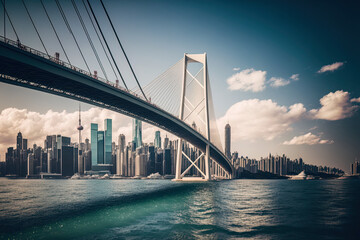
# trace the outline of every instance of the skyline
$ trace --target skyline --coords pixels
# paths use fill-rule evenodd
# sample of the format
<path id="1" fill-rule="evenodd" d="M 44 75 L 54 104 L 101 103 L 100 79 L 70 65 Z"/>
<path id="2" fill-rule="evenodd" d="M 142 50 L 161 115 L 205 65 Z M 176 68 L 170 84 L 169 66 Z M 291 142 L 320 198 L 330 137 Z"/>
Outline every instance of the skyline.
<path id="1" fill-rule="evenodd" d="M 359 19 L 350 3 L 327 2 L 324 4 L 307 2 L 283 4 L 279 1 L 272 4 L 256 4 L 249 2 L 236 3 L 230 2 L 223 4 L 213 1 L 204 6 L 202 1 L 179 3 L 168 3 L 159 0 L 154 5 L 143 2 L 118 2 L 105 1 L 113 6 L 109 11 L 119 31 L 142 84 L 146 84 L 182 56 L 184 52 L 207 52 L 209 57 L 209 71 L 213 92 L 214 103 L 222 141 L 224 137 L 223 128 L 228 121 L 232 128 L 232 149 L 238 151 L 241 155 L 258 158 L 272 152 L 285 153 L 293 158 L 301 156 L 314 164 L 332 165 L 348 171 L 349 164 L 359 157 L 359 121 L 358 104 L 360 95 L 359 86 L 356 82 L 359 59 L 355 43 L 359 37 L 357 24 L 349 25 Z M 73 110 L 76 116 L 77 102 L 0 83 L 0 92 L 1 98 L 0 109 L 1 113 L 0 132 L 3 137 L 0 141 L 1 146 L 11 140 L 8 128 L 14 129 L 18 123 L 34 122 L 33 139 L 37 138 L 44 128 L 34 123 L 43 118 L 55 123 L 60 119 L 72 118 Z M 123 116 L 118 116 L 120 128 L 127 133 L 131 119 Z M 193 19 L 182 22 L 180 11 L 170 14 L 175 8 L 188 9 L 187 14 Z M 84 104 L 84 114 L 96 112 L 90 105 Z M 10 107 L 28 110 L 25 116 Z M 27 39 L 31 43 L 36 40 L 30 32 Z M 345 15 L 338 15 L 339 8 L 349 13 Z M 82 67 L 81 59 L 77 60 L 75 65 Z M 138 9 L 137 14 L 132 15 L 135 5 Z M 97 113 L 107 115 L 100 108 Z M 33 4 L 32 11 L 37 10 L 37 5 Z M 9 10 L 16 11 L 10 4 Z M 2 150 L 1 161 L 5 157 Z M 295 143 L 307 143 L 299 146 Z M 58 126 L 59 131 L 65 126 Z M 171 21 L 165 22 L 166 17 Z"/>

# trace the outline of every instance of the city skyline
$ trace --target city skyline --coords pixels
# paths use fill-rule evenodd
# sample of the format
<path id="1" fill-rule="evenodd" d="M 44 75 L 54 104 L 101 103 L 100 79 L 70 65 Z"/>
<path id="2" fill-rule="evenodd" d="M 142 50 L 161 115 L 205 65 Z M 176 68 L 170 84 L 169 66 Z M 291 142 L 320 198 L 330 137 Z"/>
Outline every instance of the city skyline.
<path id="1" fill-rule="evenodd" d="M 209 68 L 215 108 L 220 130 L 228 121 L 232 127 L 232 148 L 246 156 L 258 158 L 270 152 L 286 153 L 293 158 L 302 157 L 317 165 L 324 164 L 336 166 L 348 171 L 349 164 L 359 157 L 359 100 L 360 94 L 359 87 L 355 80 L 357 76 L 358 50 L 351 48 L 359 37 L 356 31 L 351 30 L 352 22 L 358 18 L 351 3 L 340 3 L 328 0 L 325 5 L 311 2 L 293 3 L 284 5 L 280 2 L 257 4 L 249 2 L 230 2 L 223 4 L 211 0 L 205 7 L 200 0 L 193 3 L 168 3 L 164 1 L 156 1 L 156 6 L 143 2 L 112 2 L 113 8 L 108 11 L 114 18 L 115 26 L 124 33 L 122 37 L 142 84 L 146 84 L 167 68 L 186 52 L 207 52 L 209 57 Z M 1 83 L 0 93 L 1 97 L 0 105 L 1 117 L 0 161 L 4 160 L 4 146 L 13 140 L 10 136 L 20 130 L 28 133 L 29 139 L 40 139 L 39 134 L 55 127 L 61 133 L 64 123 L 59 124 L 64 119 L 70 119 L 77 108 L 78 102 Z M 25 18 L 25 10 L 17 7 L 17 1 L 8 2 L 8 11 L 17 16 L 13 23 L 20 28 L 23 42 L 38 49 L 43 49 Z M 121 116 L 118 120 L 123 123 L 124 133 L 131 131 L 131 119 Z M 102 109 L 95 110 L 89 104 L 84 104 L 84 112 L 105 114 Z M 62 50 L 50 42 L 54 36 L 48 35 L 46 39 L 52 53 Z M 183 20 L 179 10 L 172 14 L 168 14 L 175 9 L 182 9 L 194 18 Z M 31 11 L 39 11 L 39 16 L 44 14 L 39 4 L 35 3 L 29 7 Z M 71 56 L 75 65 L 85 68 L 79 56 Z M 49 120 L 53 126 L 40 126 L 39 119 Z M 130 15 L 135 6 L 140 14 L 136 17 Z M 55 4 L 48 3 L 49 12 L 53 13 Z M 44 24 L 38 28 L 41 33 L 49 27 Z M 343 15 L 337 13 L 339 7 L 349 14 Z M 54 24 L 59 23 L 58 14 L 54 13 Z M 157 130 L 144 126 L 144 131 L 153 132 Z M 69 19 L 76 23 L 75 15 L 69 14 Z M 191 40 L 185 38 L 188 32 L 193 32 Z M 64 2 L 64 8 L 69 9 L 70 5 Z M 14 37 L 9 29 L 8 36 Z M 163 18 L 171 20 L 164 23 Z M 207 27 L 203 28 L 205 18 Z M 117 15 L 114 9 L 122 14 Z"/>

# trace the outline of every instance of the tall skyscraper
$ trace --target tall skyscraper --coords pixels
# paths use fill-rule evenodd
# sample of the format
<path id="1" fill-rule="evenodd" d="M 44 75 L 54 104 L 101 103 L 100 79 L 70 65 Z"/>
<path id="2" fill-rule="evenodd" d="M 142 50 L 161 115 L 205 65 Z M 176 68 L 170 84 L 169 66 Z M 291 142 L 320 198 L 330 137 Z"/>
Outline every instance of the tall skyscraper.
<path id="1" fill-rule="evenodd" d="M 125 176 L 126 173 L 125 168 L 126 165 L 125 160 L 125 135 L 121 134 L 120 134 L 118 138 L 118 147 L 116 157 L 116 174 L 118 175 Z"/>
<path id="2" fill-rule="evenodd" d="M 98 159 L 97 161 L 98 155 L 98 124 L 92 123 L 91 123 L 91 162 L 92 166 L 94 166 L 98 164 Z"/>
<path id="3" fill-rule="evenodd" d="M 168 139 L 167 134 L 164 140 L 164 149 L 169 148 L 169 137 Z"/>
<path id="4" fill-rule="evenodd" d="M 229 124 L 226 124 L 225 129 L 225 154 L 227 158 L 231 159 L 231 148 L 230 150 L 231 146 L 231 128 Z"/>
<path id="5" fill-rule="evenodd" d="M 160 131 L 156 131 L 155 133 L 154 146 L 157 148 L 161 148 L 161 140 Z"/>
<path id="6" fill-rule="evenodd" d="M 19 132 L 17 136 L 17 142 L 16 149 L 19 150 L 23 149 L 23 141 L 21 132 Z"/>
<path id="7" fill-rule="evenodd" d="M 104 161 L 105 164 L 111 164 L 112 162 L 112 119 L 105 119 L 104 122 Z"/>
<path id="8" fill-rule="evenodd" d="M 133 129 L 132 133 L 133 137 L 133 141 L 135 145 L 135 148 L 141 147 L 142 145 L 142 122 L 139 120 L 134 118 L 133 121 Z"/>
<path id="9" fill-rule="evenodd" d="M 97 134 L 97 164 L 104 164 L 104 131 L 98 131 Z"/>

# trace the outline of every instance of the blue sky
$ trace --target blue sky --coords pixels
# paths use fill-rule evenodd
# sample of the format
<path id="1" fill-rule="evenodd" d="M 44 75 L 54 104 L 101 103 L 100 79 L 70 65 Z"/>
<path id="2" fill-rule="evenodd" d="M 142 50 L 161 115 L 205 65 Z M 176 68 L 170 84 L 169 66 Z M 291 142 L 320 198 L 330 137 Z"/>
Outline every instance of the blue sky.
<path id="1" fill-rule="evenodd" d="M 355 1 L 235 1 L 114 1 L 104 0 L 119 35 L 141 83 L 145 85 L 181 58 L 184 53 L 208 53 L 208 64 L 216 115 L 220 122 L 229 121 L 233 128 L 233 139 L 232 150 L 238 151 L 241 155 L 258 158 L 269 153 L 286 154 L 292 158 L 303 157 L 305 162 L 314 164 L 336 166 L 348 171 L 349 163 L 360 157 L 359 122 L 358 103 L 350 100 L 360 97 L 360 90 L 358 82 L 360 21 Z M 49 110 L 60 112 L 65 110 L 69 113 L 76 111 L 77 102 L 0 83 L 0 111 L 11 107 L 46 114 Z M 21 2 L 16 0 L 8 3 L 8 9 L 22 42 L 37 49 L 42 49 Z M 39 2 L 27 0 L 27 4 L 50 52 L 59 51 L 63 55 Z M 86 69 L 61 19 L 53 0 L 44 1 L 52 17 L 54 23 L 62 33 L 61 37 L 73 64 Z M 74 29 L 92 69 L 96 69 L 100 72 L 71 5 L 71 1 L 60 1 Z M 96 11 L 126 78 L 131 77 L 110 30 L 98 1 L 91 1 Z M 247 80 L 251 72 L 262 73 L 263 80 L 260 90 L 254 92 L 252 88 L 232 90 L 228 81 L 232 78 L 237 84 Z M 332 71 L 317 72 L 324 66 L 339 62 L 343 65 Z M 305 144 L 291 145 L 283 144 L 302 135 Z M 325 96 L 329 107 L 321 110 L 320 100 Z M 290 83 L 284 86 L 272 87 L 276 77 L 280 83 Z M 0 11 L 0 33 L 3 34 L 3 12 Z M 295 104 L 300 104 L 297 109 L 290 117 L 290 107 Z M 81 1 L 76 1 L 81 12 L 85 14 Z M 333 109 L 341 111 L 330 116 L 326 114 Z M 7 24 L 7 35 L 13 37 L 10 28 Z M 289 79 L 293 74 L 298 74 L 298 80 Z M 129 80 L 129 85 L 135 86 L 135 81 Z M 85 111 L 92 107 L 88 105 L 83 106 Z M 300 143 L 299 137 L 291 143 Z M 257 118 L 260 126 L 253 125 Z M 264 107 L 268 109 L 267 113 L 261 111 Z M 108 75 L 112 71 L 107 65 Z M 270 131 L 271 126 L 275 126 L 274 131 Z M 317 112 L 311 109 L 316 109 L 323 112 Z M 260 80 L 255 77 L 253 81 Z"/>

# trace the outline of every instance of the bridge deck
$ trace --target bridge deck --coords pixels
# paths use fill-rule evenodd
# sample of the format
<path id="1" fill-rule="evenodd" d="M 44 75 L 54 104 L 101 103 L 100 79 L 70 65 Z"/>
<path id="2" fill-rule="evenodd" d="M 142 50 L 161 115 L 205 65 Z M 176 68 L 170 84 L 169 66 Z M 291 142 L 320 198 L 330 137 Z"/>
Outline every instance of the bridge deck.
<path id="1" fill-rule="evenodd" d="M 196 131 L 190 126 L 176 117 L 135 95 L 120 88 L 91 77 L 86 71 L 81 72 L 76 69 L 72 69 L 65 65 L 58 64 L 57 62 L 40 56 L 15 46 L 0 41 L 0 81 L 6 83 L 37 90 L 69 98 L 84 102 L 124 114 L 131 117 L 135 117 L 170 132 L 179 137 L 184 139 L 198 148 L 203 152 L 208 142 L 205 137 Z M 210 142 L 210 157 L 218 163 L 231 175 L 234 172 L 232 166 L 224 154 L 214 145 Z"/>

